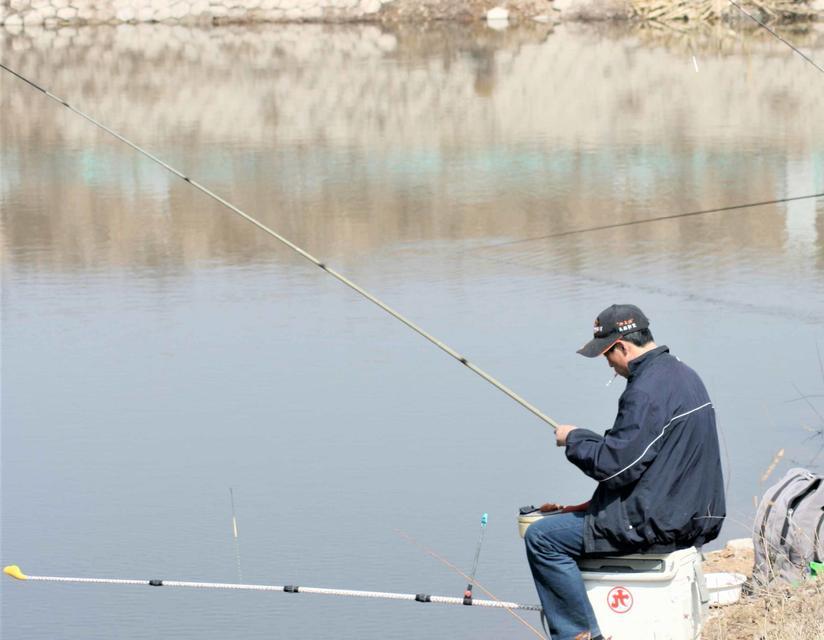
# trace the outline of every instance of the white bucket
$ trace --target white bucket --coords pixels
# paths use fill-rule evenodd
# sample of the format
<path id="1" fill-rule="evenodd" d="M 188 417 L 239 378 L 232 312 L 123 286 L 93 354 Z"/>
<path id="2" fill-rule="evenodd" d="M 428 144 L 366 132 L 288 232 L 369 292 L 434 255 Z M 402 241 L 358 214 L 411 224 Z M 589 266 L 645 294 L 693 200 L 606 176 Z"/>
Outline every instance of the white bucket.
<path id="1" fill-rule="evenodd" d="M 705 578 L 711 606 L 721 606 L 734 603 L 740 599 L 742 590 L 742 585 L 746 580 L 746 576 L 736 573 L 706 573 Z"/>
<path id="2" fill-rule="evenodd" d="M 547 516 L 548 515 L 537 510 L 526 514 L 519 515 L 518 520 L 519 534 L 521 538 L 524 538 L 528 527 L 535 522 Z"/>

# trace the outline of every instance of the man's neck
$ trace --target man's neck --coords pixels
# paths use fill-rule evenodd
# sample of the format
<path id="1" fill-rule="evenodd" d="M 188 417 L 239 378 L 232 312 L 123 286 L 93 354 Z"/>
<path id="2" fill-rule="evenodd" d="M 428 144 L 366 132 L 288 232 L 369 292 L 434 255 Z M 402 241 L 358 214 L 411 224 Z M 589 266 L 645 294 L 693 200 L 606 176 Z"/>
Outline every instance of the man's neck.
<path id="1" fill-rule="evenodd" d="M 658 347 L 655 342 L 652 341 L 642 346 L 637 346 L 629 343 L 628 363 L 640 357 L 646 353 Z"/>

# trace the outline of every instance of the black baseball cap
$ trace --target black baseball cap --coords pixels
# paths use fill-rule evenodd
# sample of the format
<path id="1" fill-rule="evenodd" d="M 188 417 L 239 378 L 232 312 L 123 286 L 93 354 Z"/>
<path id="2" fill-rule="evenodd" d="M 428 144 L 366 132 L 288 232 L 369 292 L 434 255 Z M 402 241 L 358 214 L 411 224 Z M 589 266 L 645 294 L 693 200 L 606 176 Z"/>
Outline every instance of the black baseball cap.
<path id="1" fill-rule="evenodd" d="M 628 304 L 613 304 L 599 314 L 594 323 L 594 337 L 576 352 L 582 355 L 592 358 L 601 355 L 626 335 L 649 327 L 649 320 L 637 306 Z"/>

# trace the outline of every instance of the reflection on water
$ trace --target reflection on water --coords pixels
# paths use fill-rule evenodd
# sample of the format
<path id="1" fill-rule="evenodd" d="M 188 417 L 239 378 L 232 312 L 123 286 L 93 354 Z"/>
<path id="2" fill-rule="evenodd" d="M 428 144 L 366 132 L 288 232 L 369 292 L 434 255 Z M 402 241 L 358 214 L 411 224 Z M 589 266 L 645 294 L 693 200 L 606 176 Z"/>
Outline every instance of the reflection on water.
<path id="1" fill-rule="evenodd" d="M 382 30 L 376 27 L 280 26 L 209 29 L 143 25 L 0 34 L 3 61 L 165 160 L 383 297 L 561 420 L 598 428 L 609 425 L 620 384 L 605 390 L 606 367 L 574 357 L 596 312 L 612 301 L 635 301 L 651 315 L 656 335 L 703 374 L 714 398 L 727 443 L 731 514 L 724 536 L 745 535 L 761 473 L 781 446 L 796 463 L 807 463 L 803 427 L 818 420 L 792 389 L 814 394 L 822 388 L 815 346 L 824 325 L 824 200 L 813 199 L 553 238 L 543 237 L 630 220 L 824 192 L 824 85 L 814 69 L 759 32 L 720 39 L 714 33 L 667 41 L 639 32 L 570 25 L 554 30 L 537 25 L 503 32 L 450 25 Z M 0 76 L 0 189 L 3 279 L 3 562 L 32 562 L 31 573 L 66 573 L 237 580 L 225 488 L 236 487 L 246 581 L 458 594 L 462 581 L 405 546 L 391 531 L 403 528 L 462 566 L 470 560 L 479 512 L 492 516 L 480 576 L 501 598 L 535 600 L 511 516 L 518 503 L 583 498 L 592 485 L 567 467 L 543 426 L 439 353 L 224 208 L 8 74 Z M 189 637 L 271 637 L 271 632 L 309 637 L 503 637 L 519 632 L 506 617 L 356 604 L 172 595 L 22 589 L 3 585 L 3 631 L 11 637 L 149 637 L 162 628 Z M 820 37 L 814 33 L 795 39 L 820 59 Z"/>

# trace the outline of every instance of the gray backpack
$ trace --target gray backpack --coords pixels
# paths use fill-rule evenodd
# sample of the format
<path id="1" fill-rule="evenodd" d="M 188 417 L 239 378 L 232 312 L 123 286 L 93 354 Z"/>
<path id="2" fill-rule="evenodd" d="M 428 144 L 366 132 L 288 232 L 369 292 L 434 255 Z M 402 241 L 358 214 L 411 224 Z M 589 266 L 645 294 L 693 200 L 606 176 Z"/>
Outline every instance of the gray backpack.
<path id="1" fill-rule="evenodd" d="M 774 580 L 779 580 L 793 584 L 800 582 L 810 574 L 809 562 L 824 562 L 824 476 L 816 475 L 802 468 L 794 468 L 789 470 L 781 480 L 766 491 L 758 507 L 753 536 L 755 559 L 752 582 L 754 587 L 765 586 Z"/>

